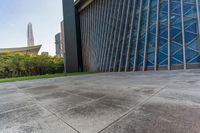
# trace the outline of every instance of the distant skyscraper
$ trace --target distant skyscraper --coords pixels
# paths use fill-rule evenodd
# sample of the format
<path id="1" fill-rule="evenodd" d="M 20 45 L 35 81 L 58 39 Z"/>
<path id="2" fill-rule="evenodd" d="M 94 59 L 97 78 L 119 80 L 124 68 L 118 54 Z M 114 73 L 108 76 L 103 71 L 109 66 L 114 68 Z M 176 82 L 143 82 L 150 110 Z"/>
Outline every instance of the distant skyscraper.
<path id="1" fill-rule="evenodd" d="M 55 35 L 55 44 L 56 52 L 56 56 L 62 56 L 62 52 L 61 41 L 61 33 L 59 33 Z"/>
<path id="2" fill-rule="evenodd" d="M 28 46 L 34 46 L 34 39 L 32 27 L 32 23 L 30 23 L 28 24 L 27 37 L 27 42 Z"/>
<path id="3" fill-rule="evenodd" d="M 64 21 L 62 21 L 61 24 L 61 46 L 62 52 L 62 56 L 64 56 L 65 52 L 65 47 L 64 34 Z"/>
<path id="4" fill-rule="evenodd" d="M 66 54 L 65 50 L 66 52 L 65 47 L 65 41 L 64 28 L 64 21 L 62 21 L 61 24 L 61 45 L 62 51 L 62 55 L 64 58 L 64 69 L 65 67 L 64 72 L 66 72 L 66 64 L 67 66 L 66 58 Z"/>

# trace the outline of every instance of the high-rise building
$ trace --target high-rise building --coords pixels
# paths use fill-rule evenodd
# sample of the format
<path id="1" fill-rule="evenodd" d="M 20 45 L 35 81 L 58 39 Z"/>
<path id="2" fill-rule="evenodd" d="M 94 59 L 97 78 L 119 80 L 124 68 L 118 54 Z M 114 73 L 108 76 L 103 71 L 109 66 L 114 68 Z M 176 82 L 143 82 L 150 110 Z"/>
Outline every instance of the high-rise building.
<path id="1" fill-rule="evenodd" d="M 64 33 L 64 23 L 62 20 L 60 24 L 61 32 L 55 35 L 55 45 L 56 55 L 59 56 L 64 57 L 65 52 L 65 48 Z"/>
<path id="2" fill-rule="evenodd" d="M 27 37 L 27 45 L 28 45 L 27 47 L 23 47 L 9 48 L 0 48 L 0 54 L 6 52 L 10 52 L 17 53 L 15 52 L 19 53 L 18 52 L 22 53 L 31 54 L 38 54 L 42 46 L 43 45 L 34 45 L 34 40 L 32 28 L 32 24 L 30 23 L 28 24 Z"/>
<path id="3" fill-rule="evenodd" d="M 80 56 L 83 60 L 83 64 L 84 70 L 89 71 L 111 72 L 114 71 L 135 71 L 158 70 L 162 70 L 200 68 L 200 1 L 196 0 L 119 0 L 80 0 L 75 2 L 74 7 L 69 8 L 65 1 L 63 0 L 64 14 L 65 25 L 70 27 L 68 19 L 73 19 L 69 22 L 75 22 L 73 31 L 65 29 L 66 46 L 69 52 L 70 51 L 81 44 L 83 54 L 77 54 L 77 60 Z M 67 38 L 73 35 L 76 35 L 73 41 Z M 68 59 L 66 63 L 73 64 L 73 60 Z M 69 15 L 70 12 L 75 12 L 73 17 Z M 70 46 L 70 40 L 73 45 L 76 44 L 76 46 Z M 79 45 L 79 34 L 81 43 Z M 72 32 L 76 32 L 76 34 L 71 34 Z"/>
<path id="4" fill-rule="evenodd" d="M 33 34 L 32 23 L 30 23 L 28 24 L 27 35 L 27 45 L 30 46 L 34 46 L 34 38 Z"/>
<path id="5" fill-rule="evenodd" d="M 65 41 L 64 28 L 64 21 L 61 21 L 61 45 L 62 51 L 62 55 L 64 58 L 64 68 L 65 68 L 64 72 L 68 72 L 66 70 L 66 63 L 67 65 L 66 58 L 66 54 L 65 45 Z"/>
<path id="6" fill-rule="evenodd" d="M 56 52 L 56 56 L 60 56 L 58 57 L 62 56 L 62 52 L 61 43 L 61 33 L 59 33 L 55 35 L 55 46 Z"/>
<path id="7" fill-rule="evenodd" d="M 64 34 L 64 21 L 62 21 L 61 24 L 61 46 L 62 52 L 61 50 L 63 57 L 65 53 L 65 44 L 64 37 L 65 39 Z"/>

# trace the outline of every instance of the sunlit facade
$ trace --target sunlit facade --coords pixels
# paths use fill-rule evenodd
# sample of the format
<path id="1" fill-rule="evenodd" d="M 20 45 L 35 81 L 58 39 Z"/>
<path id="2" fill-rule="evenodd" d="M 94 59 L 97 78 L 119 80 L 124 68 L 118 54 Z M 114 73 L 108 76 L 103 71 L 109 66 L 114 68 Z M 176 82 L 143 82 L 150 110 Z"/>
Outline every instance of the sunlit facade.
<path id="1" fill-rule="evenodd" d="M 80 23 L 81 43 L 82 48 L 83 68 L 86 71 L 98 71 L 102 72 L 123 71 L 135 71 L 158 70 L 163 70 L 200 68 L 200 42 L 199 38 L 200 28 L 200 0 L 95 0 L 91 1 L 87 0 L 80 0 L 75 3 L 75 7 L 78 13 Z"/>

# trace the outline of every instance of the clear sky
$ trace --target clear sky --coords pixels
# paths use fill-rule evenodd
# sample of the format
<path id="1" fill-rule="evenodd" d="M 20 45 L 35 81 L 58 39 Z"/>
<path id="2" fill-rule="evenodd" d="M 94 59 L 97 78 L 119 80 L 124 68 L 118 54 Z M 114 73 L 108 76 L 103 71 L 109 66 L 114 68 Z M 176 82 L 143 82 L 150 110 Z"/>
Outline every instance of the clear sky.
<path id="1" fill-rule="evenodd" d="M 62 0 L 0 0 L 0 48 L 20 47 L 27 46 L 27 26 L 29 22 L 31 22 L 33 26 L 33 31 L 35 42 L 35 44 L 43 44 L 42 48 L 40 52 L 45 51 L 49 52 L 51 55 L 55 55 L 55 37 L 54 37 L 56 33 L 60 32 L 60 23 L 62 20 Z"/>

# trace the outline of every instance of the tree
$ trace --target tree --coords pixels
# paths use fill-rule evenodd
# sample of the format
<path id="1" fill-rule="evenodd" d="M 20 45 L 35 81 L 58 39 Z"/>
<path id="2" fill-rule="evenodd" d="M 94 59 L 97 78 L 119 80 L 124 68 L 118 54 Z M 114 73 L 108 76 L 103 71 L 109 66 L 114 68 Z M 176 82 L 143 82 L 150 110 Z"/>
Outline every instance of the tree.
<path id="1" fill-rule="evenodd" d="M 64 59 L 61 57 L 53 57 L 45 55 L 35 55 L 19 53 L 4 53 L 0 55 L 0 78 L 11 77 L 23 76 L 42 75 L 47 74 L 62 73 L 64 69 Z"/>

